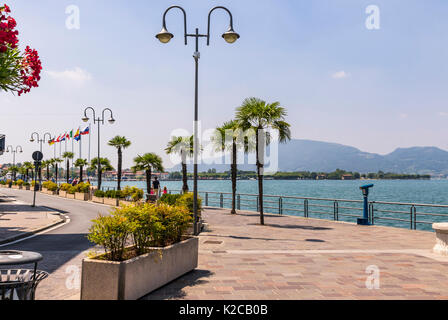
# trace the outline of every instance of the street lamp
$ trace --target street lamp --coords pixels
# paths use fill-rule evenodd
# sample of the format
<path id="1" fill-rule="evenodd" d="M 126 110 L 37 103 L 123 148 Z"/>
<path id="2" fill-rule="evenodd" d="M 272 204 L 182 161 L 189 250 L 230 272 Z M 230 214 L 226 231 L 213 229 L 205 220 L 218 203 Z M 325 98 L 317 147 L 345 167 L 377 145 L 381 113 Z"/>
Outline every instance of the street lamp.
<path id="1" fill-rule="evenodd" d="M 43 136 L 43 137 L 41 140 L 39 133 L 35 132 L 34 131 L 31 135 L 30 142 L 32 142 L 32 143 L 36 141 L 40 144 L 40 151 L 42 154 L 42 149 L 43 143 L 47 142 L 52 138 L 50 133 L 46 132 Z M 41 185 L 42 180 L 41 171 L 41 167 L 39 167 L 39 188 Z"/>
<path id="2" fill-rule="evenodd" d="M 233 30 L 233 18 L 231 13 L 227 8 L 220 6 L 215 7 L 211 9 L 208 15 L 207 35 L 199 34 L 199 30 L 197 27 L 194 34 L 187 34 L 187 19 L 185 10 L 179 6 L 171 6 L 164 12 L 163 19 L 162 30 L 155 37 L 162 43 L 167 43 L 175 36 L 168 31 L 166 24 L 166 16 L 169 11 L 174 8 L 180 9 L 182 11 L 184 18 L 184 41 L 186 46 L 188 37 L 195 37 L 195 51 L 193 57 L 195 61 L 195 93 L 194 142 L 194 196 L 193 200 L 194 218 L 194 234 L 196 235 L 199 233 L 198 228 L 198 190 L 197 186 L 198 174 L 198 97 L 198 69 L 200 56 L 199 47 L 199 37 L 207 38 L 207 47 L 210 43 L 210 21 L 212 12 L 218 9 L 221 9 L 225 11 L 229 14 L 230 18 L 229 28 L 222 36 L 226 42 L 233 43 L 239 39 L 240 35 Z"/>
<path id="3" fill-rule="evenodd" d="M 102 189 L 101 188 L 101 180 L 100 175 L 101 171 L 100 154 L 100 126 L 101 124 L 105 125 L 105 112 L 108 111 L 110 112 L 110 119 L 107 121 L 111 124 L 115 124 L 115 119 L 114 119 L 112 110 L 108 108 L 105 108 L 102 112 L 102 117 L 96 117 L 95 109 L 91 107 L 87 107 L 84 111 L 84 116 L 82 119 L 83 122 L 87 122 L 91 119 L 87 116 L 87 111 L 90 110 L 92 111 L 93 115 L 94 124 L 98 122 L 98 145 L 97 168 L 98 190 Z"/>
<path id="4" fill-rule="evenodd" d="M 9 145 L 6 150 L 7 153 L 11 152 L 13 155 L 13 167 L 15 167 L 15 157 L 16 153 L 20 152 L 21 153 L 23 152 L 22 148 L 19 144 L 14 150 L 14 147 L 11 145 Z M 16 172 L 14 172 L 14 181 L 16 181 Z"/>

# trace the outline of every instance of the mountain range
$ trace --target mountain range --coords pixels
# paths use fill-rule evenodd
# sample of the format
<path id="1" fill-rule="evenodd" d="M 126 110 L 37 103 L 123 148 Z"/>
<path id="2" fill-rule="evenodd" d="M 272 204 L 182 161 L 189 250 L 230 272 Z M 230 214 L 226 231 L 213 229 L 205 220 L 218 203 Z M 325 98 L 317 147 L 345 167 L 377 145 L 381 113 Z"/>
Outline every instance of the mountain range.
<path id="1" fill-rule="evenodd" d="M 421 147 L 399 148 L 391 153 L 384 155 L 372 153 L 364 152 L 354 147 L 333 143 L 317 141 L 294 139 L 285 144 L 280 144 L 278 149 L 279 157 L 279 171 L 302 171 L 329 172 L 339 169 L 350 171 L 363 173 L 383 171 L 386 172 L 416 174 L 429 174 L 433 175 L 448 174 L 448 152 L 436 147 Z M 217 172 L 229 171 L 229 165 L 205 164 L 199 164 L 199 172 L 207 171 L 209 169 L 215 168 Z M 255 165 L 242 164 L 238 166 L 238 170 L 255 170 Z M 176 165 L 169 171 L 180 171 L 180 165 Z M 189 170 L 193 167 L 189 165 Z"/>

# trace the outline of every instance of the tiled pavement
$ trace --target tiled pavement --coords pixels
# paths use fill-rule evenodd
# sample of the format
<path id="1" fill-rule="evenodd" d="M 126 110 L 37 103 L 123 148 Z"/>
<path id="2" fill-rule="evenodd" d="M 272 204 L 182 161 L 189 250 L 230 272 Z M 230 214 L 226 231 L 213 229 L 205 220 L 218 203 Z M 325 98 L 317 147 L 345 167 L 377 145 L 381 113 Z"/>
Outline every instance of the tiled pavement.
<path id="1" fill-rule="evenodd" d="M 200 234 L 199 268 L 145 297 L 145 299 L 347 299 L 448 299 L 448 257 L 440 257 L 432 254 L 431 250 L 435 243 L 435 233 L 376 226 L 359 226 L 347 223 L 295 217 L 266 215 L 266 226 L 259 226 L 258 213 L 242 212 L 233 216 L 226 210 L 209 208 L 203 214 L 204 219 L 208 222 L 210 231 Z M 375 274 L 379 274 L 378 282 L 371 277 Z"/>
<path id="2" fill-rule="evenodd" d="M 25 236 L 32 232 L 36 232 L 62 222 L 64 221 L 59 214 L 46 208 L 38 207 L 33 208 L 28 204 L 26 204 L 8 197 L 0 193 L 0 243 L 14 239 L 21 236 Z"/>

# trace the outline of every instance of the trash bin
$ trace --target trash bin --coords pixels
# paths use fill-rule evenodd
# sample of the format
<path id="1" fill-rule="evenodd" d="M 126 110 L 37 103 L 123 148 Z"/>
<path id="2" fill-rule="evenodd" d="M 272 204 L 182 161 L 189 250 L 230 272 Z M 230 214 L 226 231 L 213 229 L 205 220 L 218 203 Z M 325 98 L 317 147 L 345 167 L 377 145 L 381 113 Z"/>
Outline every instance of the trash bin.
<path id="1" fill-rule="evenodd" d="M 46 272 L 37 270 L 37 271 L 26 269 L 11 269 L 7 270 L 0 270 L 0 300 L 35 300 L 35 292 L 38 285 L 43 279 L 47 278 L 49 274 Z"/>
<path id="2" fill-rule="evenodd" d="M 48 273 L 46 272 L 37 270 L 37 263 L 43 259 L 42 255 L 36 252 L 32 252 L 11 250 L 0 251 L 0 267 L 7 266 L 12 266 L 13 269 L 0 269 L 0 300 L 34 300 L 37 286 L 41 281 L 48 277 Z M 34 269 L 16 269 L 17 265 L 34 264 Z"/>

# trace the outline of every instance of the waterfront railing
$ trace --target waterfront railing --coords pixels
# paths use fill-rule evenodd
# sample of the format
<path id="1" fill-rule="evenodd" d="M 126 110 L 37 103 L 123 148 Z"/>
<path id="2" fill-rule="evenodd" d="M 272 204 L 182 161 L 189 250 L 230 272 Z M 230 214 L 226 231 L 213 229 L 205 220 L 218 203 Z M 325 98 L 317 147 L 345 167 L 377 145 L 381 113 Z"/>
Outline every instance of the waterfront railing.
<path id="1" fill-rule="evenodd" d="M 308 218 L 316 218 L 339 221 L 356 222 L 358 218 L 362 218 L 363 214 L 363 200 L 334 199 L 324 198 L 291 196 L 271 195 L 263 195 L 263 202 L 264 212 L 273 214 L 301 216 Z M 369 223 L 376 225 L 383 225 L 406 228 L 413 230 L 432 230 L 431 225 L 435 222 L 448 222 L 448 205 L 436 204 L 403 203 L 398 202 L 370 201 L 368 208 Z M 204 206 L 224 208 L 231 208 L 232 204 L 232 194 L 224 192 L 211 192 L 199 191 L 199 195 L 202 199 Z M 259 211 L 259 196 L 255 194 L 236 193 L 236 210 Z M 170 190 L 169 193 L 180 193 L 182 190 Z"/>

